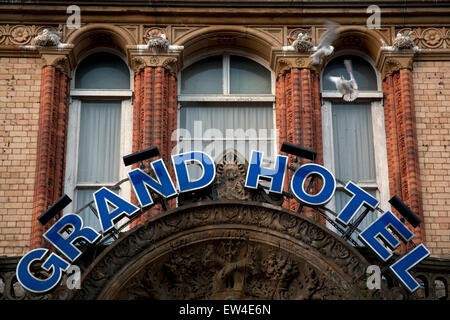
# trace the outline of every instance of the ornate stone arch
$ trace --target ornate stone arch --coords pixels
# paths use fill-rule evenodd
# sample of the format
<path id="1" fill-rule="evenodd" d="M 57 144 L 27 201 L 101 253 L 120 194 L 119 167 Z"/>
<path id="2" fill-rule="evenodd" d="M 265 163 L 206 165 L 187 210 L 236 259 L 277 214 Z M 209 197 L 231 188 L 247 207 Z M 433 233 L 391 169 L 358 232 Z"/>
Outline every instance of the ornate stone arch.
<path id="1" fill-rule="evenodd" d="M 325 228 L 288 210 L 265 203 L 238 200 L 222 201 L 199 202 L 171 210 L 133 229 L 109 247 L 91 264 L 82 276 L 82 287 L 72 298 L 77 299 L 223 299 L 229 297 L 244 299 L 353 299 L 361 297 L 361 288 L 365 283 L 365 272 L 368 262 L 352 247 Z"/>
<path id="2" fill-rule="evenodd" d="M 190 32 L 187 32 L 176 39 L 174 44 L 184 46 L 183 54 L 185 59 L 190 56 L 194 56 L 206 50 L 217 49 L 223 49 L 232 47 L 233 49 L 245 51 L 256 55 L 267 61 L 270 61 L 271 51 L 272 47 L 278 47 L 282 45 L 282 39 L 279 39 L 261 30 L 242 26 L 212 26 L 204 28 L 196 29 Z"/>
<path id="3" fill-rule="evenodd" d="M 66 42 L 74 45 L 73 55 L 77 61 L 84 52 L 97 47 L 105 47 L 114 49 L 127 56 L 127 46 L 137 45 L 136 39 L 126 30 L 116 26 L 108 24 L 89 24 L 71 33 L 67 37 Z"/>

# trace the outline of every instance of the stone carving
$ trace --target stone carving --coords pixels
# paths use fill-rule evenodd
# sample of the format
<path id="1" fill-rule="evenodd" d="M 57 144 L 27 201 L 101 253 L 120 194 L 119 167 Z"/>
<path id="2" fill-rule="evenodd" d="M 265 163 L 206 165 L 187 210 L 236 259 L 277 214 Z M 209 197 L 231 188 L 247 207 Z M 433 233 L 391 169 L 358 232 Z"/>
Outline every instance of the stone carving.
<path id="1" fill-rule="evenodd" d="M 224 153 L 224 155 L 221 162 L 216 165 L 217 171 L 216 181 L 214 183 L 217 199 L 224 200 L 231 200 L 235 199 L 242 200 L 249 200 L 251 197 L 251 192 L 244 188 L 245 184 L 246 168 L 244 159 L 234 152 Z"/>
<path id="2" fill-rule="evenodd" d="M 235 200 L 231 201 L 211 201 L 179 208 L 155 219 L 131 231 L 107 249 L 83 277 L 83 288 L 75 293 L 75 299 L 110 298 L 214 298 L 239 297 L 284 299 L 333 297 L 348 298 L 356 297 L 354 280 L 364 274 L 366 263 L 353 248 L 315 223 L 284 210 L 277 209 L 273 206 Z M 130 277 L 123 273 L 123 281 L 118 270 L 126 270 L 136 276 Z M 175 241 L 167 242 L 174 234 L 183 235 Z M 286 234 L 299 242 L 295 245 L 286 239 Z M 303 251 L 303 246 L 310 246 L 309 251 Z M 141 256 L 145 250 L 145 258 L 132 258 Z M 240 227 L 230 229 L 231 224 Z M 114 275 L 117 282 L 111 281 Z M 196 229 L 193 233 L 187 231 Z"/>
<path id="3" fill-rule="evenodd" d="M 400 29 L 396 32 L 403 34 L 410 33 L 410 37 L 414 44 L 421 48 L 437 49 L 440 48 L 450 48 L 450 28 L 446 27 L 439 28 L 435 27 L 416 27 L 412 28 L 406 28 Z"/>
<path id="4" fill-rule="evenodd" d="M 59 28 L 56 26 L 46 26 L 24 25 L 15 25 L 11 26 L 9 24 L 5 25 L 0 25 L 0 45 L 4 45 L 9 46 L 14 45 L 18 45 L 22 46 L 27 45 L 32 45 L 33 39 L 42 34 L 46 28 L 49 32 L 52 32 Z"/>

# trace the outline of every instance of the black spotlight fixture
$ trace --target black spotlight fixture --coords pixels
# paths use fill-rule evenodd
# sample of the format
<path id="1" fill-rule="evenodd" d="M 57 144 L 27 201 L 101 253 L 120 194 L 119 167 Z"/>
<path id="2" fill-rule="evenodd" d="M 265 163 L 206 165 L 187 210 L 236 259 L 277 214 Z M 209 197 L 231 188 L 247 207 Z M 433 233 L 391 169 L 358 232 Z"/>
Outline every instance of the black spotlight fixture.
<path id="1" fill-rule="evenodd" d="M 123 159 L 125 166 L 128 166 L 141 161 L 161 155 L 160 154 L 158 149 L 155 145 L 146 149 L 127 155 L 123 157 Z"/>
<path id="2" fill-rule="evenodd" d="M 38 220 L 43 226 L 62 210 L 70 203 L 73 202 L 71 198 L 65 194 L 60 198 L 54 204 L 41 215 L 38 218 Z"/>
<path id="3" fill-rule="evenodd" d="M 396 195 L 394 195 L 389 201 L 390 204 L 408 221 L 414 228 L 418 226 L 421 222 L 421 220 L 404 202 Z"/>
<path id="4" fill-rule="evenodd" d="M 281 151 L 290 154 L 307 159 L 314 161 L 315 160 L 317 156 L 317 152 L 312 150 L 301 147 L 287 142 L 283 142 L 281 147 Z"/>

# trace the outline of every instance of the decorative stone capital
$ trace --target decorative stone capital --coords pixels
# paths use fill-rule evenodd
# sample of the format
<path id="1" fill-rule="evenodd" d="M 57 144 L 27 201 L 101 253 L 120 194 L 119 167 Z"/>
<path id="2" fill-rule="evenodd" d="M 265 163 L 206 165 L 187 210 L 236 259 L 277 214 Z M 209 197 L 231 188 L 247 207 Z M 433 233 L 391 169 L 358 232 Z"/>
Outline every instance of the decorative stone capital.
<path id="1" fill-rule="evenodd" d="M 401 69 L 408 69 L 412 70 L 413 63 L 416 52 L 411 51 L 413 50 L 409 50 L 404 52 L 381 52 L 377 65 L 378 69 L 381 70 L 383 81 L 387 77 L 400 70 Z"/>
<path id="2" fill-rule="evenodd" d="M 306 69 L 310 69 L 316 72 L 318 72 L 317 66 L 313 65 L 308 53 L 304 53 L 292 52 L 288 52 L 280 50 L 273 50 L 272 53 L 271 66 L 273 70 L 274 70 L 276 74 L 276 78 L 282 75 L 286 72 L 293 68 Z"/>
<path id="3" fill-rule="evenodd" d="M 57 48 L 43 48 L 39 49 L 39 53 L 41 58 L 42 63 L 42 67 L 48 66 L 52 66 L 56 68 L 66 75 L 70 76 L 72 68 L 76 65 L 72 53 L 73 45 L 68 45 L 65 49 Z"/>
<path id="4" fill-rule="evenodd" d="M 146 67 L 161 67 L 167 70 L 172 74 L 176 76 L 181 67 L 181 58 L 180 51 L 170 52 L 154 52 L 146 51 L 141 49 L 136 46 L 130 46 L 126 49 L 128 49 L 129 64 L 133 70 L 136 74 Z"/>

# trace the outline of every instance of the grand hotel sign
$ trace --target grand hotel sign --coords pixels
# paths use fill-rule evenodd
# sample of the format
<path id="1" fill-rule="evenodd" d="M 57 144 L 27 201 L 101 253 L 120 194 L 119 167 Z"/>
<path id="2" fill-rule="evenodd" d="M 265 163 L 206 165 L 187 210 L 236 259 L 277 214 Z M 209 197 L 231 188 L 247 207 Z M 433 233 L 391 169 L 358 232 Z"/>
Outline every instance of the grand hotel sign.
<path id="1" fill-rule="evenodd" d="M 172 163 L 177 181 L 173 182 L 162 158 L 150 163 L 154 177 L 137 168 L 128 173 L 128 177 L 140 206 L 134 205 L 111 190 L 104 187 L 95 192 L 93 196 L 101 227 L 99 232 L 90 227 L 85 226 L 82 218 L 76 214 L 65 214 L 42 236 L 61 253 L 50 253 L 48 249 L 40 248 L 32 250 L 22 257 L 16 268 L 16 276 L 21 285 L 27 290 L 34 293 L 45 293 L 56 287 L 61 281 L 63 275 L 82 253 L 75 243 L 81 239 L 92 245 L 96 244 L 100 239 L 114 230 L 114 225 L 124 217 L 133 218 L 143 209 L 152 207 L 155 203 L 154 194 L 169 200 L 177 196 L 206 188 L 212 184 L 216 177 L 216 165 L 210 155 L 200 151 L 172 155 Z M 327 168 L 315 163 L 307 163 L 297 168 L 293 174 L 290 183 L 290 190 L 294 198 L 303 205 L 314 207 L 323 206 L 331 200 L 336 190 L 336 178 Z M 390 211 L 385 211 L 382 215 L 359 234 L 359 239 L 382 260 L 386 262 L 393 256 L 393 252 L 400 244 L 399 239 L 410 243 L 414 235 L 401 220 Z M 275 165 L 271 168 L 263 165 L 263 153 L 253 150 L 245 177 L 245 189 L 250 190 L 257 189 L 263 179 L 269 182 L 268 192 L 282 195 L 288 166 L 288 156 L 277 155 Z M 358 216 L 361 208 L 372 210 L 378 207 L 379 201 L 350 180 L 344 187 L 351 198 L 335 219 L 343 227 L 351 225 L 351 221 Z M 412 293 L 421 286 L 408 271 L 428 256 L 430 252 L 423 244 L 419 244 L 389 266 L 389 271 Z M 153 147 L 123 158 L 126 166 L 140 159 L 160 153 Z M 322 188 L 314 194 L 309 193 L 309 188 L 304 189 L 307 181 L 312 176 L 321 178 Z M 188 164 L 195 163 L 201 167 L 202 175 L 197 179 L 192 179 L 189 175 Z M 41 267 L 49 276 L 45 279 L 36 277 L 32 271 L 31 265 L 42 261 Z M 48 217 L 43 220 L 49 221 Z"/>

